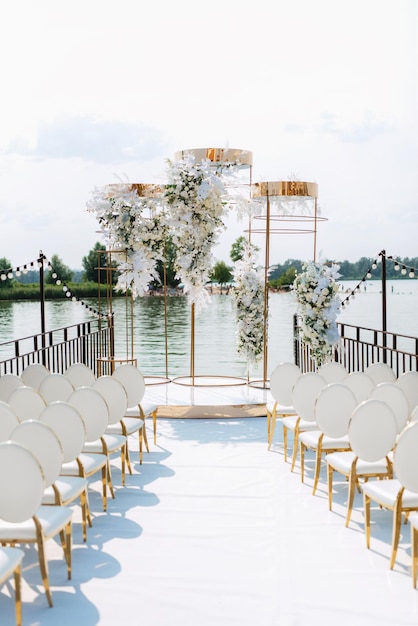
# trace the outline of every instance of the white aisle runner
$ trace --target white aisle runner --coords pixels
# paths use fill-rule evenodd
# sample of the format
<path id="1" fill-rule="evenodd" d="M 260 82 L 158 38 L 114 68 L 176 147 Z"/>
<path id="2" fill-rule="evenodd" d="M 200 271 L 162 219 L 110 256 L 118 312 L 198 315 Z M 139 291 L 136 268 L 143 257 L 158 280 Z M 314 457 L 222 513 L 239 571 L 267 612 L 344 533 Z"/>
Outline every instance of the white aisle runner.
<path id="1" fill-rule="evenodd" d="M 328 512 L 323 479 L 316 497 L 311 495 L 311 472 L 308 459 L 306 484 L 301 485 L 298 467 L 293 474 L 284 462 L 279 441 L 267 452 L 265 418 L 224 419 L 159 419 L 157 446 L 150 441 L 150 454 L 145 453 L 143 466 L 139 466 L 135 439 L 130 440 L 135 473 L 127 478 L 127 487 L 121 488 L 118 468 L 112 470 L 117 498 L 109 501 L 108 512 L 103 514 L 98 482 L 89 500 L 94 519 L 86 544 L 82 544 L 79 511 L 75 511 L 72 581 L 67 581 L 61 549 L 53 543 L 47 546 L 54 607 L 47 608 L 34 549 L 25 556 L 23 578 L 23 626 L 115 626 L 121 624 L 153 626 L 324 626 L 400 626 L 418 623 L 418 593 L 411 588 L 408 535 L 404 534 L 397 565 L 392 573 L 388 567 L 391 514 L 377 511 L 372 516 L 379 519 L 379 530 L 372 529 L 372 551 L 365 548 L 360 500 L 356 500 L 352 528 L 344 528 L 344 484 L 337 488 L 335 511 Z M 13 607 L 4 594 L 0 594 L 0 625 L 14 624 Z"/>

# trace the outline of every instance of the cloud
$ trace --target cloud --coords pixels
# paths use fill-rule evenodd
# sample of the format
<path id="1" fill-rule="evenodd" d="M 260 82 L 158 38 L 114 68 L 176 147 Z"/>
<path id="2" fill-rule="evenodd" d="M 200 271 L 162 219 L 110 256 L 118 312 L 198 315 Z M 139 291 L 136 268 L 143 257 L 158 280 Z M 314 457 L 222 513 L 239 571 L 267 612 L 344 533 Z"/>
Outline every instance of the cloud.
<path id="1" fill-rule="evenodd" d="M 387 134 L 391 129 L 389 122 L 378 120 L 371 112 L 366 111 L 356 120 L 345 120 L 340 116 L 327 112 L 322 113 L 321 118 L 322 121 L 320 130 L 322 133 L 334 135 L 343 143 L 365 143 L 377 137 Z"/>
<path id="2" fill-rule="evenodd" d="M 102 164 L 111 163 L 125 163 L 131 161 L 145 161 L 157 157 L 166 152 L 165 142 L 161 132 L 154 128 L 130 122 L 116 121 L 102 121 L 87 117 L 68 117 L 40 125 L 36 142 L 32 146 L 21 139 L 16 139 L 6 148 L 7 153 L 46 159 L 64 159 L 77 158 Z"/>

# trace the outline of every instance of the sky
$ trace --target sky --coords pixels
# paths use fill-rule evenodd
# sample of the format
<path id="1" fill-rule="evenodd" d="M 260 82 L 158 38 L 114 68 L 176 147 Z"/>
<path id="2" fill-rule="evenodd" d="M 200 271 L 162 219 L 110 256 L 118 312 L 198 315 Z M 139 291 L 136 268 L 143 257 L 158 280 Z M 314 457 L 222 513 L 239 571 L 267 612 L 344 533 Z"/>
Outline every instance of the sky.
<path id="1" fill-rule="evenodd" d="M 199 2 L 188 0 L 74 0 L 67 2 L 52 0 L 2 0 L 0 135 L 0 254 L 16 267 L 36 259 L 40 250 L 50 259 L 55 254 L 71 269 L 82 269 L 82 259 L 100 240 L 96 218 L 85 209 L 95 187 L 122 181 L 137 183 L 165 183 L 168 162 L 178 150 L 209 147 L 242 149 L 253 154 L 252 182 L 294 180 L 318 183 L 318 207 L 324 220 L 317 225 L 316 258 L 355 261 L 364 256 L 373 258 L 382 250 L 395 257 L 418 257 L 418 84 L 418 24 L 416 0 L 222 0 Z M 313 234 L 272 234 L 270 242 L 270 263 L 282 263 L 289 258 L 313 260 Z M 249 226 L 232 213 L 213 255 L 228 263 L 232 244 Z M 266 236 L 257 233 L 252 240 L 263 250 Z"/>

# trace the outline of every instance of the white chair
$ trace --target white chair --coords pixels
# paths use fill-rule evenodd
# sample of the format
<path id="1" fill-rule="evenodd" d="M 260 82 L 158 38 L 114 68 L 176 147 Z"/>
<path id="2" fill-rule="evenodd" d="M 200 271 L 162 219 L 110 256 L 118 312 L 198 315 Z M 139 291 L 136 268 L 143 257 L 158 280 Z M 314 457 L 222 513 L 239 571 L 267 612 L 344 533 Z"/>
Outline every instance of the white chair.
<path id="1" fill-rule="evenodd" d="M 295 465 L 299 443 L 299 434 L 304 431 L 309 430 L 317 430 L 317 425 L 315 419 L 314 408 L 316 399 L 320 392 L 326 385 L 326 381 L 321 375 L 316 372 L 308 372 L 300 376 L 296 381 L 292 391 L 293 405 L 296 415 L 284 417 L 282 420 L 283 433 L 284 451 L 285 461 L 287 456 L 287 451 L 288 431 L 293 432 L 293 449 L 291 465 L 291 471 L 293 471 Z"/>
<path id="2" fill-rule="evenodd" d="M 42 505 L 51 505 L 68 506 L 78 499 L 81 505 L 82 517 L 82 526 L 83 540 L 87 541 L 87 519 L 91 525 L 88 509 L 87 478 L 78 477 L 60 476 L 63 460 L 63 450 L 60 439 L 50 426 L 38 420 L 28 420 L 19 424 L 11 434 L 11 439 L 25 446 L 32 452 L 39 462 L 43 471 L 46 485 L 42 500 Z"/>
<path id="3" fill-rule="evenodd" d="M 295 415 L 295 410 L 292 405 L 293 401 L 292 393 L 295 382 L 302 374 L 301 370 L 296 364 L 289 362 L 284 362 L 277 365 L 270 374 L 270 391 L 272 398 L 272 402 L 266 402 L 268 450 L 270 449 L 273 441 L 276 422 L 277 418 L 281 418 L 291 415 Z"/>
<path id="4" fill-rule="evenodd" d="M 327 385 L 321 390 L 315 402 L 314 413 L 318 430 L 309 430 L 299 433 L 301 473 L 301 480 L 304 481 L 304 467 L 305 449 L 315 450 L 315 467 L 312 494 L 315 494 L 320 475 L 322 455 L 332 452 L 350 450 L 350 445 L 348 434 L 348 425 L 352 414 L 357 405 L 357 401 L 354 394 L 349 387 L 338 381 Z"/>
<path id="5" fill-rule="evenodd" d="M 418 372 L 414 371 L 408 371 L 410 372 L 405 372 L 398 377 L 395 384 L 399 385 L 404 392 L 408 399 L 410 415 L 418 405 Z"/>
<path id="6" fill-rule="evenodd" d="M 376 362 L 369 365 L 364 371 L 373 381 L 376 385 L 380 383 L 386 382 L 393 383 L 396 379 L 396 375 L 394 371 L 387 363 L 381 362 Z"/>
<path id="7" fill-rule="evenodd" d="M 86 386 L 92 386 L 96 377 L 92 369 L 83 363 L 79 362 L 71 364 L 64 372 L 64 375 L 69 379 L 75 388 Z"/>
<path id="8" fill-rule="evenodd" d="M 140 419 L 144 421 L 151 415 L 153 422 L 154 443 L 156 443 L 157 421 L 158 404 L 146 401 L 144 397 L 146 388 L 144 378 L 140 370 L 135 366 L 128 363 L 116 367 L 112 375 L 121 382 L 125 389 L 128 400 L 128 407 L 124 421 L 127 425 L 127 418 L 134 419 Z M 139 436 L 139 449 L 140 463 L 142 463 L 142 443 L 143 439 L 148 453 L 149 449 L 145 425 L 144 427 L 138 430 Z"/>
<path id="9" fill-rule="evenodd" d="M 14 577 L 15 595 L 15 604 L 16 626 L 22 626 L 21 584 L 21 570 L 24 553 L 21 549 L 14 547 L 0 547 L 0 585 L 2 585 L 12 576 Z"/>
<path id="10" fill-rule="evenodd" d="M 40 363 L 32 363 L 25 367 L 20 376 L 24 384 L 24 385 L 39 389 L 39 386 L 43 379 L 50 373 L 47 367 Z"/>
<path id="11" fill-rule="evenodd" d="M 356 397 L 358 404 L 368 399 L 375 385 L 374 381 L 366 374 L 362 372 L 355 371 L 348 374 L 348 375 L 342 382 L 350 388 L 353 392 Z"/>
<path id="12" fill-rule="evenodd" d="M 317 371 L 328 383 L 341 382 L 345 379 L 348 374 L 347 368 L 343 366 L 342 363 L 334 361 L 328 361 L 328 362 L 320 366 Z"/>
<path id="13" fill-rule="evenodd" d="M 369 397 L 371 399 L 381 400 L 389 405 L 392 409 L 395 415 L 397 422 L 397 432 L 400 433 L 406 425 L 409 418 L 409 404 L 406 396 L 401 387 L 392 382 L 383 382 L 378 384 L 373 389 Z"/>
<path id="14" fill-rule="evenodd" d="M 115 377 L 108 375 L 103 375 L 96 379 L 93 385 L 93 389 L 95 389 L 101 393 L 107 403 L 109 412 L 109 424 L 104 435 L 115 435 L 125 437 L 127 442 L 129 436 L 138 432 L 138 430 L 145 427 L 144 421 L 138 418 L 127 418 L 126 415 L 128 398 L 125 389 L 121 382 Z M 126 448 L 126 461 L 130 474 L 132 474 L 132 469 L 130 460 L 128 442 Z"/>
<path id="15" fill-rule="evenodd" d="M 109 422 L 109 412 L 106 401 L 98 391 L 90 387 L 80 387 L 73 392 L 67 402 L 75 407 L 82 417 L 86 427 L 86 437 L 83 449 L 83 453 L 106 455 L 107 460 L 108 484 L 113 499 L 115 496 L 110 465 L 110 458 L 116 453 L 121 454 L 122 485 L 125 481 L 126 438 L 113 435 L 106 435 L 105 432 Z"/>
<path id="16" fill-rule="evenodd" d="M 59 373 L 50 373 L 42 380 L 39 386 L 39 392 L 47 404 L 56 401 L 67 401 L 74 389 L 74 387 L 69 378 Z"/>
<path id="17" fill-rule="evenodd" d="M 39 420 L 51 426 L 61 442 L 63 453 L 63 462 L 59 476 L 81 477 L 88 479 L 100 472 L 102 485 L 103 511 L 107 510 L 108 469 L 106 455 L 82 453 L 86 436 L 86 428 L 82 417 L 75 407 L 64 401 L 58 401 L 48 404 L 41 414 Z M 88 520 L 91 527 L 91 520 L 88 508 Z"/>
<path id="18" fill-rule="evenodd" d="M 15 412 L 19 419 L 19 421 L 25 421 L 31 419 L 38 419 L 40 414 L 46 405 L 45 401 L 36 389 L 28 386 L 22 386 L 17 388 L 12 392 L 7 401 Z"/>
<path id="19" fill-rule="evenodd" d="M 350 419 L 348 432 L 351 451 L 329 453 L 326 457 L 328 472 L 328 494 L 329 510 L 332 510 L 333 488 L 333 473 L 337 472 L 343 476 L 345 481 L 349 481 L 349 490 L 347 502 L 347 511 L 345 525 L 349 526 L 354 500 L 355 490 L 360 479 L 367 480 L 374 477 L 381 478 L 392 478 L 393 467 L 388 455 L 395 445 L 397 434 L 397 421 L 392 409 L 387 404 L 380 400 L 366 400 L 356 407 Z"/>
<path id="20" fill-rule="evenodd" d="M 370 480 L 362 485 L 364 500 L 365 524 L 366 546 L 370 549 L 370 509 L 371 502 L 375 502 L 378 506 L 393 511 L 392 548 L 390 562 L 390 569 L 394 568 L 400 536 L 402 515 L 408 516 L 411 511 L 418 511 L 418 422 L 414 422 L 406 426 L 400 435 L 394 453 L 394 477 L 390 480 Z"/>
<path id="21" fill-rule="evenodd" d="M 49 606 L 53 606 L 53 602 L 49 582 L 48 570 L 45 549 L 45 542 L 59 534 L 67 566 L 67 577 L 71 579 L 72 511 L 69 507 L 59 506 L 41 506 L 45 485 L 42 469 L 37 459 L 25 446 L 13 441 L 0 442 L 0 544 L 24 544 L 33 543 L 37 546 L 40 569 L 47 599 Z"/>
<path id="22" fill-rule="evenodd" d="M 11 373 L 7 373 L 0 376 L 0 400 L 3 401 L 8 402 L 9 398 L 11 394 L 15 389 L 24 385 L 23 379 L 15 374 Z"/>

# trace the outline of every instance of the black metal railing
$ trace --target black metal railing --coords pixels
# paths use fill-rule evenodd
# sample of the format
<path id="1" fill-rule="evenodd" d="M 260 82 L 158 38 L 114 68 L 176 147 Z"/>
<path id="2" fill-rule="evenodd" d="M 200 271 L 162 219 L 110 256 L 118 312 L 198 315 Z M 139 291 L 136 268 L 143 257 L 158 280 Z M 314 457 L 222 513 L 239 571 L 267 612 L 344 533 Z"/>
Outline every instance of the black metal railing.
<path id="1" fill-rule="evenodd" d="M 96 374 L 98 359 L 109 356 L 112 352 L 113 338 L 112 325 L 103 327 L 100 321 L 89 321 L 14 340 L 0 344 L 0 375 L 7 373 L 13 373 L 20 375 L 27 365 L 34 363 L 42 363 L 52 372 L 63 373 L 73 362 L 82 362 L 89 366 Z"/>
<path id="2" fill-rule="evenodd" d="M 349 372 L 356 371 L 363 371 L 371 364 L 375 362 L 383 362 L 388 364 L 394 371 L 397 377 L 407 371 L 418 371 L 418 338 L 401 334 L 360 327 L 343 323 L 338 323 L 340 338 L 340 345 L 334 351 L 334 360 L 341 362 Z M 301 342 L 297 315 L 294 319 L 294 349 L 295 363 L 304 371 L 315 371 L 315 365 L 311 357 L 309 346 Z"/>

